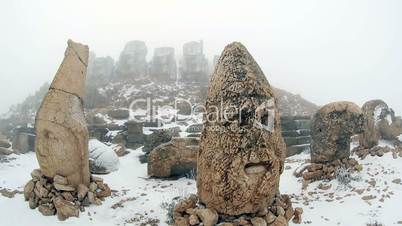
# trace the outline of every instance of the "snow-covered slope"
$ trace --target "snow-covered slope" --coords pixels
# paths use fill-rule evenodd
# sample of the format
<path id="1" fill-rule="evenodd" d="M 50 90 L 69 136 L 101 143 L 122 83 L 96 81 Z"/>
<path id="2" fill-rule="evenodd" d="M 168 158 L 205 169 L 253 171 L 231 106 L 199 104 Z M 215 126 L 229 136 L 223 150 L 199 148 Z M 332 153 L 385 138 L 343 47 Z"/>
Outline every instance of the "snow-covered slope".
<path id="1" fill-rule="evenodd" d="M 286 169 L 281 178 L 280 188 L 282 193 L 293 195 L 294 207 L 303 207 L 303 225 L 329 226 L 334 225 L 357 226 L 376 222 L 385 225 L 393 225 L 402 221 L 402 216 L 399 208 L 402 202 L 402 184 L 397 184 L 398 179 L 402 178 L 402 158 L 393 159 L 392 154 L 388 153 L 382 157 L 368 157 L 360 162 L 364 167 L 363 171 L 353 176 L 355 180 L 348 185 L 343 185 L 336 180 L 327 183 L 321 182 L 316 182 L 309 185 L 306 190 L 302 190 L 302 182 L 293 176 L 294 170 L 310 158 L 308 154 L 304 153 L 286 159 Z M 16 194 L 14 198 L 8 198 L 0 196 L 0 220 L 2 226 L 12 226 L 16 225 L 25 226 L 72 225 L 82 226 L 87 225 L 105 226 L 120 225 L 166 225 L 167 211 L 161 207 L 161 203 L 169 203 L 174 197 L 181 196 L 196 192 L 195 180 L 183 178 L 175 181 L 167 181 L 147 178 L 146 164 L 140 164 L 138 157 L 142 153 L 141 149 L 132 150 L 130 154 L 120 158 L 120 167 L 118 171 L 102 176 L 114 191 L 111 198 L 107 198 L 102 206 L 91 206 L 77 218 L 71 218 L 64 222 L 59 222 L 56 217 L 44 217 L 36 210 L 31 210 L 21 194 Z M 33 169 L 38 167 L 34 152 L 23 155 L 13 155 L 10 163 L 0 163 L 0 190 L 5 189 L 22 191 L 24 185 L 30 178 L 30 173 Z M 324 183 L 319 187 L 324 188 L 331 186 L 328 190 L 318 189 L 320 183 Z M 382 145 L 389 145 L 383 141 Z"/>

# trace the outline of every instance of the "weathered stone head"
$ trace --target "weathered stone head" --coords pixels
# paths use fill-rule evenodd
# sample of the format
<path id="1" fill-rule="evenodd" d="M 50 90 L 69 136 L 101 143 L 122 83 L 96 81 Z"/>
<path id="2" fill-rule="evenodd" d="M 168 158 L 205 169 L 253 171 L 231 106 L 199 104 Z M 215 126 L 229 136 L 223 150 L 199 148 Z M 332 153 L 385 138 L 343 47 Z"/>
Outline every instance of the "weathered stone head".
<path id="1" fill-rule="evenodd" d="M 365 117 L 364 128 L 364 133 L 360 135 L 360 145 L 365 148 L 371 148 L 377 145 L 380 139 L 391 140 L 396 140 L 398 136 L 402 133 L 402 121 L 400 117 L 395 116 L 393 109 L 389 108 L 387 104 L 382 100 L 371 100 L 362 105 L 362 110 Z"/>
<path id="2" fill-rule="evenodd" d="M 236 42 L 226 46 L 221 56 L 211 79 L 206 104 L 206 114 L 197 161 L 197 185 L 200 201 L 208 207 L 217 210 L 220 214 L 237 215 L 248 213 L 255 213 L 268 207 L 272 202 L 274 197 L 278 192 L 279 178 L 283 170 L 285 146 L 281 133 L 279 115 L 277 104 L 273 91 L 265 76 L 256 62 L 244 46 Z"/>
<path id="3" fill-rule="evenodd" d="M 56 175 L 60 175 L 66 177 L 70 185 L 76 186 L 83 184 L 88 186 L 90 181 L 88 151 L 88 132 L 83 109 L 83 100 L 86 74 L 89 50 L 87 46 L 69 40 L 64 59 L 56 74 L 48 92 L 43 101 L 40 108 L 37 113 L 35 123 L 36 137 L 35 144 L 36 154 L 42 173 L 47 177 L 52 178 Z"/>
<path id="4" fill-rule="evenodd" d="M 311 129 L 312 142 L 311 143 L 311 162 L 320 163 L 330 162 L 339 159 L 350 157 L 350 141 L 352 135 L 362 133 L 363 131 L 363 126 L 364 118 L 360 107 L 353 103 L 349 102 L 335 102 L 323 106 L 314 116 L 312 120 Z"/>

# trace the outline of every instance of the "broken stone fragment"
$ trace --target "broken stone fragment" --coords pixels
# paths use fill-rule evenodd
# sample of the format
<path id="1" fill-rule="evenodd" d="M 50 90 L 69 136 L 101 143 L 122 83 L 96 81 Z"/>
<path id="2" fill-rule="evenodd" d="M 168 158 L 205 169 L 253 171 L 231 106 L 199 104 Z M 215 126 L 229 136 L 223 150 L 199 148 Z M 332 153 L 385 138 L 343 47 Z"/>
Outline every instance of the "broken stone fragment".
<path id="1" fill-rule="evenodd" d="M 60 184 L 54 183 L 54 186 L 57 190 L 62 191 L 67 191 L 71 192 L 76 190 L 74 187 L 67 185 Z"/>
<path id="2" fill-rule="evenodd" d="M 195 210 L 197 215 L 201 220 L 204 226 L 215 226 L 218 221 L 219 216 L 218 215 L 216 211 L 211 209 L 197 209 Z"/>
<path id="3" fill-rule="evenodd" d="M 284 216 L 278 216 L 273 223 L 270 224 L 270 226 L 288 226 L 288 222 Z"/>
<path id="4" fill-rule="evenodd" d="M 302 212 L 303 214 L 303 209 L 299 207 L 295 208 L 294 214 L 293 223 L 297 224 L 301 224 L 302 219 L 301 218 Z"/>
<path id="5" fill-rule="evenodd" d="M 41 179 L 43 175 L 40 169 L 34 169 L 31 173 L 32 180 L 33 178 L 35 181 L 39 181 Z"/>
<path id="6" fill-rule="evenodd" d="M 33 180 L 30 180 L 24 187 L 24 195 L 25 201 L 27 201 L 32 197 L 34 189 L 35 184 L 34 184 Z"/>
<path id="7" fill-rule="evenodd" d="M 55 215 L 55 211 L 54 207 L 47 205 L 43 205 L 43 204 L 39 206 L 38 209 L 39 212 L 42 213 L 43 216 L 51 216 Z"/>
<path id="8" fill-rule="evenodd" d="M 79 184 L 77 190 L 77 195 L 79 200 L 83 200 L 87 194 L 89 190 L 88 187 L 83 184 Z"/>
<path id="9" fill-rule="evenodd" d="M 79 207 L 73 204 L 73 203 L 63 199 L 62 197 L 56 197 L 53 201 L 55 207 L 57 211 L 57 215 L 59 220 L 63 221 L 70 217 L 79 217 Z"/>
<path id="10" fill-rule="evenodd" d="M 63 185 L 67 185 L 68 183 L 67 179 L 64 177 L 59 175 L 55 175 L 53 179 L 53 182 L 57 184 Z"/>
<path id="11" fill-rule="evenodd" d="M 88 132 L 83 109 L 83 101 L 88 57 L 89 51 L 87 46 L 69 40 L 63 61 L 56 74 L 48 92 L 43 101 L 37 113 L 35 121 L 36 138 L 35 145 L 36 155 L 42 172 L 46 177 L 52 178 L 57 175 L 66 177 L 70 185 L 75 187 L 81 184 L 89 185 L 90 180 L 88 154 Z"/>
<path id="12" fill-rule="evenodd" d="M 267 226 L 267 223 L 266 222 L 263 218 L 257 217 L 253 218 L 251 220 L 252 225 L 255 226 Z"/>

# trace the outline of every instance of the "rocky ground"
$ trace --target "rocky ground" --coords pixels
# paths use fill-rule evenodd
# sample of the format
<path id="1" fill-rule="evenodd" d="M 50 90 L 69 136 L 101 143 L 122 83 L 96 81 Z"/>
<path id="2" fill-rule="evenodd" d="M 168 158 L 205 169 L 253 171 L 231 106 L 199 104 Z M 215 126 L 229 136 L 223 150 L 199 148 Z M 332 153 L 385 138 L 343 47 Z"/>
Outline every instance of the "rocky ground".
<path id="1" fill-rule="evenodd" d="M 402 200 L 402 158 L 393 159 L 391 151 L 382 157 L 374 156 L 368 156 L 363 160 L 358 160 L 363 167 L 361 172 L 350 175 L 345 174 L 330 182 L 317 181 L 306 186 L 301 178 L 293 177 L 294 170 L 306 162 L 310 158 L 306 152 L 287 159 L 285 165 L 286 169 L 281 178 L 280 190 L 282 194 L 288 194 L 292 197 L 293 207 L 300 207 L 304 208 L 301 225 L 364 225 L 378 223 L 384 225 L 395 225 L 402 224 L 402 217 L 398 208 Z M 139 163 L 139 157 L 142 153 L 140 148 L 127 155 L 120 158 L 120 169 L 108 175 L 101 176 L 108 183 L 112 190 L 112 196 L 106 199 L 102 206 L 90 206 L 77 218 L 70 218 L 63 224 L 74 225 L 106 225 L 167 225 L 167 209 L 173 198 L 186 196 L 196 191 L 195 180 L 184 178 L 173 181 L 147 178 L 147 165 Z M 33 211 L 29 209 L 22 193 L 24 184 L 31 178 L 29 172 L 38 167 L 34 152 L 22 155 L 12 155 L 7 157 L 11 160 L 0 164 L 0 217 L 3 226 L 20 225 L 41 226 L 59 223 L 56 216 L 48 217 L 43 217 L 39 211 Z M 390 146 L 391 144 L 382 141 L 381 146 Z"/>

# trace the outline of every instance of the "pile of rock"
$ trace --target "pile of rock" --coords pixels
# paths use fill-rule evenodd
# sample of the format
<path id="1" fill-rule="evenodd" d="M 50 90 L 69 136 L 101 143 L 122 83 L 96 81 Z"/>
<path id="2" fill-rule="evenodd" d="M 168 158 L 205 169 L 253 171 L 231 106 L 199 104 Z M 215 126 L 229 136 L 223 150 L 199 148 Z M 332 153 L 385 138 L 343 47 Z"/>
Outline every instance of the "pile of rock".
<path id="1" fill-rule="evenodd" d="M 351 158 L 344 158 L 342 159 L 338 159 L 329 163 L 314 163 L 307 165 L 305 165 L 295 171 L 294 174 L 297 177 L 301 177 L 307 182 L 312 182 L 320 180 L 331 180 L 335 179 L 338 173 L 341 169 L 345 169 L 351 172 L 362 171 L 362 166 L 355 159 Z"/>
<path id="2" fill-rule="evenodd" d="M 257 226 L 286 226 L 291 219 L 295 224 L 299 224 L 302 222 L 301 215 L 303 212 L 303 208 L 293 208 L 290 197 L 286 195 L 277 195 L 274 199 L 273 204 L 268 208 L 260 211 L 260 212 L 252 214 L 243 214 L 239 216 L 219 215 L 214 209 L 206 208 L 205 206 L 198 204 L 198 198 L 196 195 L 192 195 L 177 204 L 173 211 L 173 219 L 176 226 L 195 226 L 199 225 L 210 226 L 218 225 L 227 226 L 250 225 Z"/>
<path id="3" fill-rule="evenodd" d="M 351 151 L 355 154 L 361 159 L 365 159 L 368 155 L 372 156 L 376 156 L 381 157 L 385 154 L 391 152 L 392 152 L 393 158 L 395 159 L 399 157 L 402 157 L 402 146 L 401 144 L 396 142 L 395 144 L 395 148 L 393 149 L 387 146 L 384 147 L 380 146 L 375 146 L 371 148 L 365 148 L 362 146 L 357 147 Z"/>
<path id="4" fill-rule="evenodd" d="M 49 178 L 43 175 L 40 169 L 34 169 L 31 174 L 32 179 L 24 186 L 24 194 L 25 200 L 29 202 L 29 207 L 32 209 L 37 209 L 45 216 L 57 215 L 59 220 L 63 221 L 70 217 L 79 217 L 79 212 L 85 211 L 85 207 L 89 206 L 90 204 L 101 205 L 103 200 L 111 195 L 111 190 L 107 184 L 103 182 L 102 178 L 91 176 L 89 187 L 83 184 L 80 184 L 76 187 L 70 185 L 68 179 L 59 175 L 54 176 L 53 178 Z"/>

